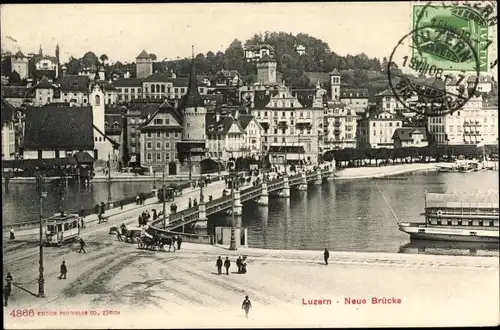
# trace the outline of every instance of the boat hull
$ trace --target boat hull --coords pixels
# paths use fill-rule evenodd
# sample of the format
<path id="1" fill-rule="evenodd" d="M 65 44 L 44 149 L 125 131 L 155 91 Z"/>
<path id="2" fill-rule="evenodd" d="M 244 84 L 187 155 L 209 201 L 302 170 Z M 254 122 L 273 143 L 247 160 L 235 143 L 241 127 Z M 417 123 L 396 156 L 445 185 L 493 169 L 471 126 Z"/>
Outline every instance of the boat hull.
<path id="1" fill-rule="evenodd" d="M 499 243 L 499 232 L 498 228 L 485 229 L 467 228 L 449 228 L 427 227 L 416 224 L 399 224 L 399 230 L 408 234 L 409 234 L 411 239 L 422 240 L 447 241 L 460 242 L 472 242 L 495 243 Z"/>

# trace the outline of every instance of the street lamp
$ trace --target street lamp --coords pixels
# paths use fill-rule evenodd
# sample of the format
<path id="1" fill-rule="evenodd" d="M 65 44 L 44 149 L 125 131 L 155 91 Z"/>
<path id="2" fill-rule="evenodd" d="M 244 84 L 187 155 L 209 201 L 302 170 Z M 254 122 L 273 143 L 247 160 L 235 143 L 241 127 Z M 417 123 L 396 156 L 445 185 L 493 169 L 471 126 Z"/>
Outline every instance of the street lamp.
<path id="1" fill-rule="evenodd" d="M 44 277 L 43 273 L 44 269 L 43 264 L 43 199 L 47 196 L 47 192 L 45 192 L 43 187 L 45 179 L 41 174 L 37 174 L 37 187 L 39 194 L 40 205 L 39 226 L 39 272 L 38 285 L 39 283 L 38 292 L 38 298 L 45 298 L 44 287 Z"/>
<path id="2" fill-rule="evenodd" d="M 108 180 L 108 203 L 112 202 L 111 201 L 112 196 L 111 195 L 111 171 L 110 160 L 111 158 L 109 152 L 108 155 L 108 159 L 107 163 L 108 175 L 107 182 Z"/>
<path id="3" fill-rule="evenodd" d="M 232 200 L 231 209 L 231 213 L 232 217 L 231 222 L 231 228 L 230 245 L 229 250 L 233 250 L 231 251 L 237 250 L 236 244 L 235 229 L 234 227 L 235 221 L 234 207 L 235 207 L 234 189 L 236 188 L 236 172 L 233 167 L 233 166 L 237 165 L 235 163 L 232 167 L 230 162 L 229 165 L 230 165 L 229 169 L 231 172 L 231 196 Z"/>

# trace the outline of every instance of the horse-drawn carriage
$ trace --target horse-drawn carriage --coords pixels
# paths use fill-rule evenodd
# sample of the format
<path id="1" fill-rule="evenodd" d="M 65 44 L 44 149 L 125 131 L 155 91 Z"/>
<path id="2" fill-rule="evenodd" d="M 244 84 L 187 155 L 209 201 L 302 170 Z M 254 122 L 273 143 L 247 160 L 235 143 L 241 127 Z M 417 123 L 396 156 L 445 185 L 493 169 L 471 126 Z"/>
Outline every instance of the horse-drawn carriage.
<path id="1" fill-rule="evenodd" d="M 171 237 L 166 237 L 166 236 L 151 230 L 148 228 L 139 239 L 138 244 L 138 249 L 146 249 L 154 251 L 165 251 L 165 246 L 168 245 L 169 247 L 168 251 L 170 251 L 173 246 L 175 252 L 175 248 L 173 240 Z"/>
<path id="2" fill-rule="evenodd" d="M 119 227 L 121 228 L 115 227 L 111 227 L 109 233 L 110 234 L 114 234 L 116 233 L 119 238 L 119 240 L 122 240 L 128 243 L 138 243 L 141 236 L 141 229 L 139 228 L 135 228 L 129 229 L 124 226 Z"/>
<path id="3" fill-rule="evenodd" d="M 157 196 L 160 203 L 162 203 L 165 198 L 165 202 L 170 202 L 174 201 L 174 197 L 180 194 L 181 191 L 177 185 L 171 184 L 170 186 L 158 189 L 157 192 Z"/>

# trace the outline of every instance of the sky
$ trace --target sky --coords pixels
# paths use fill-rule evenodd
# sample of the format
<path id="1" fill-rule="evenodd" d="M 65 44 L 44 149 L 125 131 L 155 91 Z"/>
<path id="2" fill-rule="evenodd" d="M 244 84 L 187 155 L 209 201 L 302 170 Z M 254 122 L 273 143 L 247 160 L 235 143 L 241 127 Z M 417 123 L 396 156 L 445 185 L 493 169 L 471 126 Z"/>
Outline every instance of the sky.
<path id="1" fill-rule="evenodd" d="M 111 61 L 132 62 L 143 49 L 157 55 L 157 60 L 183 58 L 191 55 L 191 45 L 195 45 L 195 53 L 224 51 L 236 37 L 243 42 L 256 33 L 268 31 L 281 31 L 294 34 L 305 33 L 329 43 L 331 50 L 341 55 L 365 53 L 370 57 L 388 58 L 399 40 L 411 30 L 411 4 L 407 2 L 305 3 L 246 3 L 122 4 L 14 4 L 1 6 L 1 37 L 3 48 L 15 52 L 19 49 L 25 53 L 37 53 L 40 44 L 45 54 L 54 55 L 55 45 L 59 43 L 61 60 L 65 62 L 71 55 L 78 58 L 88 51 L 93 51 L 96 55 L 107 54 Z"/>

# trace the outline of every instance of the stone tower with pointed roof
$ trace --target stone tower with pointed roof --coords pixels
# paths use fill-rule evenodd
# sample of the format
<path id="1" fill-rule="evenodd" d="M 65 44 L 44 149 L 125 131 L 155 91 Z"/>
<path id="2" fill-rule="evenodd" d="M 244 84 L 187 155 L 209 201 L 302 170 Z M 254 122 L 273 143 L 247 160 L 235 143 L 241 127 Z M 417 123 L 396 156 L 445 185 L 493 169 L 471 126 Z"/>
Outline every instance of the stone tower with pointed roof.
<path id="1" fill-rule="evenodd" d="M 336 101 L 340 100 L 340 88 L 341 84 L 340 79 L 341 78 L 340 73 L 337 69 L 335 69 L 329 74 L 330 76 L 330 94 L 331 100 Z"/>
<path id="2" fill-rule="evenodd" d="M 149 54 L 144 50 L 136 57 L 136 78 L 141 79 L 145 78 L 153 74 L 153 62 Z"/>
<path id="3" fill-rule="evenodd" d="M 276 83 L 276 72 L 277 64 L 275 60 L 268 55 L 266 53 L 257 63 L 257 72 L 258 82 L 264 84 L 271 84 Z"/>
<path id="4" fill-rule="evenodd" d="M 192 63 L 187 92 L 180 103 L 179 110 L 183 120 L 182 140 L 177 143 L 178 156 L 183 165 L 183 169 L 187 169 L 192 174 L 199 174 L 201 170 L 201 160 L 205 157 L 206 151 L 205 121 L 206 117 L 207 109 L 199 92 L 196 76 L 195 64 L 193 55 Z"/>
<path id="5" fill-rule="evenodd" d="M 28 78 L 29 68 L 29 61 L 28 57 L 23 54 L 19 49 L 16 54 L 11 57 L 11 61 L 12 71 L 16 71 L 19 75 L 20 79 L 24 79 Z"/>

